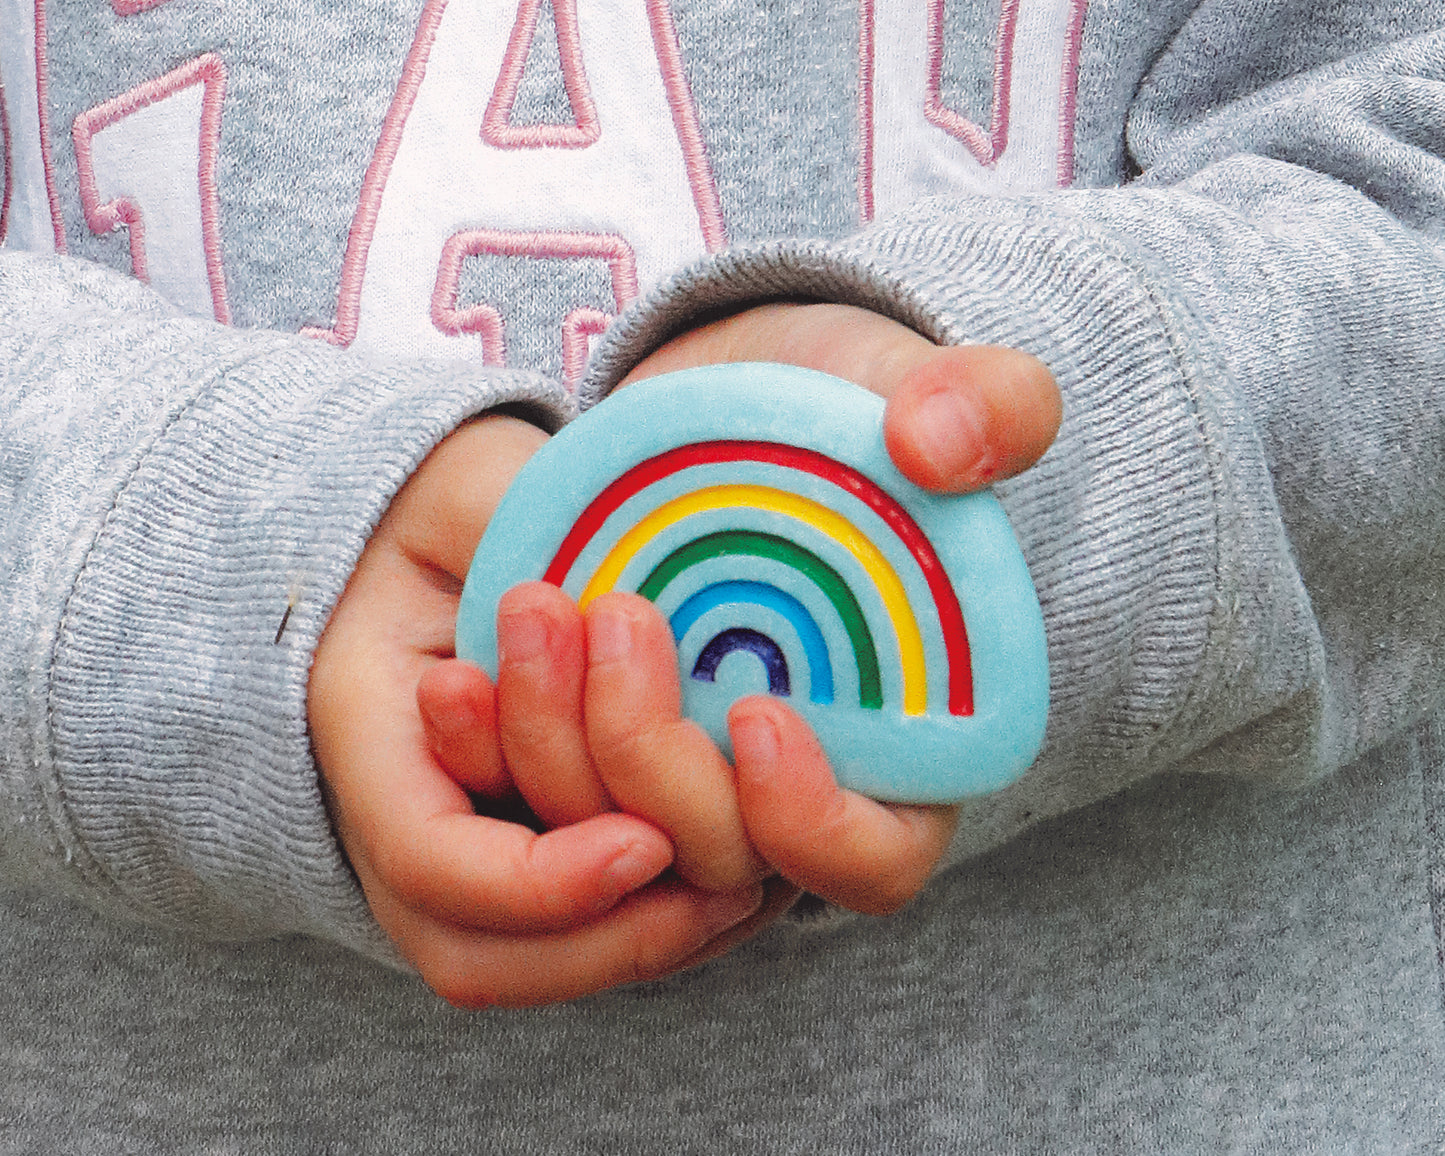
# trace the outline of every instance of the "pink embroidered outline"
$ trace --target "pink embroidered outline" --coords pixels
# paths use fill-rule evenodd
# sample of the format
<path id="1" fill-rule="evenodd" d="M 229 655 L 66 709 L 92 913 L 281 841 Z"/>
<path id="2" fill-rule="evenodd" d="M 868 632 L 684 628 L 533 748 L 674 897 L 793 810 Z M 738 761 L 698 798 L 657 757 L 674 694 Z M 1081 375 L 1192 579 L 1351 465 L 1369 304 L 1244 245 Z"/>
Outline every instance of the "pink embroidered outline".
<path id="1" fill-rule="evenodd" d="M 647 9 L 655 50 L 693 195 L 707 252 L 716 252 L 727 246 L 728 238 L 717 186 L 708 157 L 695 101 L 682 64 L 680 45 L 669 0 L 647 0 Z"/>
<path id="2" fill-rule="evenodd" d="M 13 182 L 12 143 L 4 87 L 0 83 L 0 146 L 4 150 L 3 169 L 0 173 L 0 243 L 3 243 L 8 233 L 8 222 Z"/>
<path id="3" fill-rule="evenodd" d="M 1070 0 L 1070 23 L 1066 41 L 1063 74 L 1061 82 L 1059 153 L 1057 175 L 1059 187 L 1067 188 L 1073 185 L 1075 174 L 1075 126 L 1077 114 L 1077 89 L 1079 76 L 1081 44 L 1088 0 Z"/>
<path id="4" fill-rule="evenodd" d="M 435 37 L 448 0 L 426 0 L 413 41 L 408 52 L 397 88 L 382 127 L 377 146 L 364 177 L 356 213 L 350 230 L 339 283 L 336 321 L 331 328 L 312 326 L 301 327 L 299 333 L 345 347 L 354 340 L 358 329 L 362 283 L 384 191 L 399 148 L 404 127 L 417 98 Z"/>
<path id="5" fill-rule="evenodd" d="M 590 338 L 602 335 L 615 317 L 596 309 L 584 307 L 572 310 L 564 320 L 562 331 L 563 367 L 562 373 L 563 384 L 569 393 L 575 394 L 590 353 Z"/>
<path id="6" fill-rule="evenodd" d="M 46 21 L 45 0 L 35 0 L 35 14 L 34 21 L 38 133 L 47 194 L 51 215 L 56 253 L 63 253 L 67 250 L 63 217 L 53 160 L 49 119 L 47 30 Z"/>
<path id="7" fill-rule="evenodd" d="M 430 53 L 448 0 L 426 0 L 400 79 L 365 177 L 342 264 L 335 322 L 330 328 L 311 326 L 301 328 L 300 333 L 344 347 L 354 341 L 359 326 L 361 290 L 384 191 L 401 142 L 404 129 L 424 79 Z M 646 0 L 656 50 L 707 251 L 715 251 L 727 245 L 727 237 L 717 188 L 700 130 L 695 104 L 683 71 L 668 0 Z"/>
<path id="8" fill-rule="evenodd" d="M 100 236 L 124 224 L 128 229 L 133 271 L 141 281 L 150 281 L 145 244 L 145 227 L 141 207 L 125 196 L 102 203 L 93 163 L 92 142 L 96 133 L 153 104 L 197 84 L 203 85 L 199 148 L 198 182 L 204 252 L 215 318 L 226 325 L 231 319 L 223 269 L 219 219 L 219 200 L 215 177 L 226 80 L 225 66 L 220 56 L 209 52 L 168 73 L 148 81 L 75 117 L 72 129 L 80 197 L 85 219 L 92 232 Z"/>
<path id="9" fill-rule="evenodd" d="M 462 263 L 470 256 L 487 256 L 574 259 L 598 259 L 608 261 L 616 309 L 619 313 L 639 294 L 635 254 L 622 236 L 563 232 L 530 232 L 483 229 L 454 233 L 443 245 L 430 306 L 431 319 L 438 330 L 452 336 L 472 333 L 482 339 L 484 364 L 501 367 L 507 360 L 502 317 L 495 307 L 484 303 L 458 308 L 458 296 Z M 564 376 L 570 376 L 572 389 L 586 359 L 586 337 L 593 332 L 600 333 L 611 319 L 599 310 L 580 309 L 570 312 L 563 325 Z M 577 360 L 576 341 L 582 342 L 581 361 Z M 599 318 L 602 327 L 592 329 Z"/>
<path id="10" fill-rule="evenodd" d="M 980 127 L 943 105 L 941 95 L 943 0 L 930 0 L 928 33 L 929 63 L 925 101 L 925 118 L 962 141 L 983 164 L 995 163 L 1007 145 L 1013 40 L 1019 0 L 1003 0 L 995 58 L 994 97 L 990 131 L 986 136 Z M 873 107 L 875 80 L 876 24 L 874 0 L 859 0 L 859 169 L 857 185 L 861 221 L 874 220 L 874 152 L 875 130 Z M 1070 0 L 1070 15 L 1064 50 L 1057 177 L 1061 188 L 1072 184 L 1074 175 L 1074 142 L 1080 50 L 1088 0 Z"/>
<path id="11" fill-rule="evenodd" d="M 166 3 L 169 0 L 111 0 L 112 7 L 117 16 L 124 17 L 135 15 Z"/>
<path id="12" fill-rule="evenodd" d="M 875 35 L 876 31 L 874 0 L 859 0 L 859 81 L 858 114 L 860 132 L 857 188 L 861 220 L 867 222 L 873 219 L 875 210 L 874 193 L 874 155 L 875 127 L 873 115 L 876 49 Z"/>
<path id="13" fill-rule="evenodd" d="M 539 148 L 586 148 L 600 138 L 600 125 L 588 82 L 581 52 L 575 0 L 553 0 L 553 13 L 564 86 L 575 117 L 575 124 L 540 124 L 512 126 L 511 117 L 529 52 L 535 37 L 541 0 L 521 0 L 498 79 L 484 116 L 481 131 L 483 141 L 499 149 Z"/>
<path id="14" fill-rule="evenodd" d="M 989 129 L 984 128 L 945 104 L 941 93 L 944 46 L 944 0 L 930 0 L 928 18 L 928 44 L 929 54 L 924 113 L 929 122 L 962 142 L 983 166 L 992 167 L 1006 147 L 1010 108 L 1013 47 L 1018 15 L 1019 0 L 1003 0 L 996 37 L 992 103 Z"/>

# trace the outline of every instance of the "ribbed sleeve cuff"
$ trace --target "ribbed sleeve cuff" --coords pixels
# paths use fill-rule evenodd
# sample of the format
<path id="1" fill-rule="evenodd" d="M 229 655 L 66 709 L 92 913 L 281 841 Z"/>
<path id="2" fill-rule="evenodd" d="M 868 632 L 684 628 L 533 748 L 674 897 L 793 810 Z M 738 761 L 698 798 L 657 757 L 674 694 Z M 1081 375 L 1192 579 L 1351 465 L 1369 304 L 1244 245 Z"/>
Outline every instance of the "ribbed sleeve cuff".
<path id="1" fill-rule="evenodd" d="M 1253 541 L 1274 539 L 1271 558 L 1249 561 L 1256 596 L 1261 567 L 1287 589 L 1282 603 L 1302 598 L 1274 510 L 1261 454 L 1244 427 L 1222 412 L 1230 393 L 1229 377 L 1192 324 L 1186 300 L 1172 292 L 1167 272 L 1096 225 L 1062 227 L 1018 204 L 1012 214 L 979 202 L 978 208 L 928 205 L 841 244 L 772 245 L 724 254 L 683 274 L 622 320 L 601 350 L 583 397 L 599 398 L 642 357 L 670 337 L 702 321 L 768 300 L 823 300 L 857 305 L 885 314 L 942 343 L 987 343 L 1021 348 L 1049 364 L 1065 395 L 1065 419 L 1056 444 L 1033 470 L 998 487 L 1030 566 L 1045 616 L 1051 671 L 1051 712 L 1044 752 L 1033 770 L 1012 788 L 969 805 L 955 853 L 981 852 L 1031 823 L 1113 793 L 1151 770 L 1183 763 L 1238 720 L 1220 707 L 1230 677 L 1243 679 L 1237 697 L 1249 699 L 1251 678 L 1239 653 L 1252 627 L 1237 545 L 1243 520 Z"/>
<path id="2" fill-rule="evenodd" d="M 237 937 L 298 931 L 321 934 L 385 958 L 390 954 L 331 833 L 308 738 L 305 689 L 316 641 L 368 537 L 396 490 L 437 442 L 467 417 L 500 404 L 517 404 L 546 425 L 561 418 L 561 397 L 535 377 L 434 366 L 373 366 L 310 341 L 249 335 L 243 352 L 176 411 L 124 481 L 68 598 L 53 659 L 49 702 L 54 767 L 80 870 L 132 911 L 203 934 Z"/>

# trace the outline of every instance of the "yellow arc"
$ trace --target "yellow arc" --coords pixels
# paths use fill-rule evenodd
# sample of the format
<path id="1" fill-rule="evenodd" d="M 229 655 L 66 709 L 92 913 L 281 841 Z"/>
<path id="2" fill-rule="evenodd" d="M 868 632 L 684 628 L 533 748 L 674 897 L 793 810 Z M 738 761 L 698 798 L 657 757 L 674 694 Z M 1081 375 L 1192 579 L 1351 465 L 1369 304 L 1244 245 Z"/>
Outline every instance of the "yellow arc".
<path id="1" fill-rule="evenodd" d="M 613 589 L 622 572 L 641 548 L 659 533 L 687 516 L 713 510 L 740 507 L 759 509 L 795 518 L 831 537 L 851 553 L 874 582 L 895 631 L 899 647 L 903 684 L 903 710 L 906 715 L 923 715 L 927 708 L 927 685 L 924 649 L 920 629 L 901 580 L 883 553 L 847 519 L 814 500 L 770 487 L 747 484 L 729 484 L 703 488 L 673 499 L 654 509 L 627 531 L 607 554 L 579 597 L 579 606 L 584 608 L 597 596 Z"/>

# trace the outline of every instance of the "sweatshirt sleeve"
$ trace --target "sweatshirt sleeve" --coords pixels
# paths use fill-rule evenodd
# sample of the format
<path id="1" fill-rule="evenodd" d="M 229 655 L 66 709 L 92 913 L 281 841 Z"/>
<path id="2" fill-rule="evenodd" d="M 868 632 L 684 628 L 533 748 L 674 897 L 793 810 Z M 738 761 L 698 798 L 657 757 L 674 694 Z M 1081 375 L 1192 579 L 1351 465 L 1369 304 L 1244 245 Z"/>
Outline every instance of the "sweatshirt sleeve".
<path id="1" fill-rule="evenodd" d="M 1204 3 L 1157 60 L 1133 99 L 1123 143 L 1138 177 L 1114 186 L 1019 196 L 934 198 L 838 243 L 780 243 L 722 255 L 679 276 L 624 320 L 599 358 L 589 396 L 600 395 L 647 352 L 696 321 L 769 299 L 828 300 L 861 305 L 895 317 L 941 343 L 995 343 L 1028 350 L 1050 365 L 1065 393 L 1065 422 L 1055 445 L 1032 471 L 999 487 L 1030 566 L 1044 609 L 1051 667 L 1051 714 L 1042 758 L 1015 787 L 969 805 L 956 850 L 976 853 L 1037 820 L 1096 800 L 1160 770 L 1227 772 L 1285 784 L 1310 782 L 1406 727 L 1445 699 L 1445 182 L 1445 34 L 1427 31 L 1351 52 L 1363 38 L 1290 6 L 1290 22 L 1271 25 L 1273 6 Z"/>
<path id="2" fill-rule="evenodd" d="M 178 315 L 140 284 L 84 262 L 0 251 L 0 473 L 6 565 L 0 569 L 3 788 L 0 861 L 8 878 L 70 888 L 113 912 L 224 939 L 307 931 L 380 955 L 389 954 L 330 830 L 307 734 L 305 691 L 315 643 L 369 535 L 396 490 L 437 442 L 470 415 L 507 403 L 546 426 L 563 415 L 562 394 L 536 376 L 453 366 L 370 362 L 304 337 L 226 328 Z"/>

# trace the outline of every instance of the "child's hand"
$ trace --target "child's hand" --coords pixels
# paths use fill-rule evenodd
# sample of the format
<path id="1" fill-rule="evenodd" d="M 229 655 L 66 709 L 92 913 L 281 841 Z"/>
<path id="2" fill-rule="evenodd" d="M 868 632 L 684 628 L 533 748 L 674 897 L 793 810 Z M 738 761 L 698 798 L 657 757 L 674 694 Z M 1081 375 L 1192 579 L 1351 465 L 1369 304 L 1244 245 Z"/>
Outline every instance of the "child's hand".
<path id="1" fill-rule="evenodd" d="M 674 860 L 668 837 L 641 818 L 603 811 L 598 800 L 563 817 L 570 824 L 540 835 L 524 825 L 476 813 L 469 791 L 497 815 L 519 808 L 495 738 L 470 746 L 445 772 L 431 752 L 429 738 L 457 723 L 444 712 L 477 713 L 477 692 L 449 695 L 441 720 L 421 718 L 417 684 L 452 654 L 457 600 L 472 552 L 506 485 L 546 435 L 520 421 L 495 416 L 466 426 L 439 445 L 397 496 L 369 543 L 320 641 L 309 685 L 308 710 L 316 753 L 340 836 L 379 923 L 437 992 L 463 1006 L 532 1004 L 565 999 L 627 981 L 665 974 L 727 946 L 750 916 L 764 920 L 786 898 L 775 886 L 764 910 L 764 890 L 749 871 L 727 891 L 709 893 L 662 874 Z M 537 797 L 545 803 L 567 797 L 561 781 Z"/>
<path id="2" fill-rule="evenodd" d="M 938 347 L 907 327 L 865 310 L 839 305 L 778 304 L 755 308 L 686 333 L 655 352 L 629 375 L 626 382 L 697 365 L 738 361 L 775 361 L 818 369 L 860 384 L 887 398 L 884 440 L 897 467 L 920 487 L 949 492 L 970 491 L 1027 469 L 1043 454 L 1060 428 L 1062 401 L 1051 373 L 1036 359 L 1016 350 L 993 347 Z M 647 817 L 673 837 L 680 864 L 708 851 L 690 832 L 706 829 L 713 844 L 721 834 L 753 849 L 786 878 L 844 907 L 870 913 L 891 912 L 921 888 L 946 850 L 957 818 L 957 808 L 884 805 L 838 787 L 809 727 L 776 698 L 756 697 L 736 703 L 728 718 L 736 761 L 735 801 L 701 800 L 679 787 L 679 768 L 658 768 L 646 776 L 629 775 L 624 789 L 603 767 L 602 780 L 624 810 Z M 627 699 L 668 694 L 659 664 L 623 669 L 610 676 L 608 693 Z M 659 614 L 634 605 L 636 628 L 649 653 L 664 644 L 666 628 Z"/>
<path id="3" fill-rule="evenodd" d="M 809 725 L 773 697 L 746 698 L 730 711 L 736 771 L 699 727 L 681 716 L 682 696 L 672 632 L 657 607 L 638 594 L 604 594 L 579 615 L 570 597 L 537 581 L 507 592 L 501 611 L 500 723 L 505 747 L 510 715 L 526 724 L 535 719 L 537 741 L 554 741 L 566 759 L 540 759 L 530 747 L 510 746 L 517 783 L 533 806 L 543 806 L 555 783 L 569 781 L 579 808 L 555 818 L 578 818 L 587 806 L 612 805 L 650 821 L 672 838 L 678 874 L 701 887 L 740 887 L 773 871 L 839 905 L 878 915 L 903 905 L 927 880 L 954 832 L 955 809 L 938 806 L 884 806 L 839 787 Z M 552 639 L 569 639 L 540 656 L 529 673 L 508 668 L 507 619 L 521 613 L 548 622 Z"/>
<path id="4" fill-rule="evenodd" d="M 581 822 L 616 808 L 666 829 L 677 851 L 673 866 L 687 881 L 713 892 L 755 885 L 770 873 L 748 844 L 737 810 L 732 769 L 705 731 L 682 717 L 673 638 L 652 606 L 639 596 L 604 595 L 589 606 L 584 619 L 571 599 L 555 586 L 535 581 L 513 588 L 502 597 L 498 610 L 499 666 L 495 706 L 501 758 L 527 804 L 549 827 Z M 469 751 L 483 749 L 483 730 L 447 734 L 433 726 L 432 746 L 443 766 L 456 767 Z M 438 720 L 456 711 L 456 699 L 447 700 L 431 680 L 420 689 L 423 717 Z M 473 695 L 484 728 L 485 692 Z M 639 626 L 639 609 L 651 612 Z"/>
<path id="5" fill-rule="evenodd" d="M 564 594 L 540 583 L 509 591 L 499 610 L 500 684 L 494 696 L 485 675 L 458 662 L 434 670 L 420 687 L 424 716 L 456 722 L 431 725 L 431 743 L 439 761 L 464 781 L 490 782 L 504 764 L 531 807 L 550 823 L 575 822 L 615 806 L 666 831 L 674 844 L 678 874 L 703 887 L 738 888 L 768 869 L 845 907 L 876 914 L 894 910 L 920 889 L 947 848 L 956 822 L 957 808 L 887 806 L 839 788 L 809 728 L 781 702 L 761 696 L 738 703 L 729 716 L 737 768 L 731 768 L 701 731 L 679 716 L 678 674 L 670 630 L 655 608 L 637 596 L 614 594 L 598 598 L 582 616 Z M 1052 377 L 1040 362 L 1017 351 L 993 348 L 940 348 L 895 322 L 849 306 L 765 306 L 689 333 L 650 356 L 627 380 L 712 362 L 764 359 L 806 365 L 855 381 L 889 398 L 884 434 L 894 461 L 918 484 L 947 492 L 968 490 L 1027 468 L 1044 452 L 1058 428 L 1062 404 Z M 713 945 L 714 949 L 756 929 L 767 917 L 763 913 Z M 485 749 L 492 718 L 501 736 L 500 754 L 475 755 Z M 771 884 L 766 914 L 788 895 Z"/>
<path id="6" fill-rule="evenodd" d="M 734 770 L 702 729 L 682 717 L 678 667 L 670 627 L 655 606 L 637 594 L 608 593 L 580 612 L 567 594 L 545 583 L 527 583 L 506 592 L 498 613 L 500 665 L 496 689 L 481 670 L 456 660 L 429 669 L 417 691 L 430 746 L 439 763 L 470 790 L 511 779 L 533 811 L 551 824 L 594 822 L 615 807 L 666 832 L 675 848 L 674 868 L 683 879 L 704 889 L 738 892 L 775 871 L 792 885 L 782 889 L 772 880 L 764 916 L 750 920 L 725 939 L 710 945 L 709 955 L 759 929 L 800 886 L 853 910 L 882 915 L 902 905 L 922 886 L 948 845 L 956 819 L 955 808 L 886 806 L 839 787 L 807 723 L 776 699 L 755 696 L 735 704 L 729 718 L 737 765 Z"/>
<path id="7" fill-rule="evenodd" d="M 1049 370 L 1040 361 L 1018 350 L 985 346 L 940 347 L 903 325 L 866 310 L 844 305 L 775 304 L 755 308 L 685 333 L 651 354 L 622 383 L 705 364 L 741 361 L 773 361 L 820 370 L 865 387 L 887 399 L 884 439 L 896 466 L 917 485 L 934 491 L 959 492 L 974 490 L 1019 473 L 1033 465 L 1053 441 L 1062 419 L 1061 396 Z"/>

